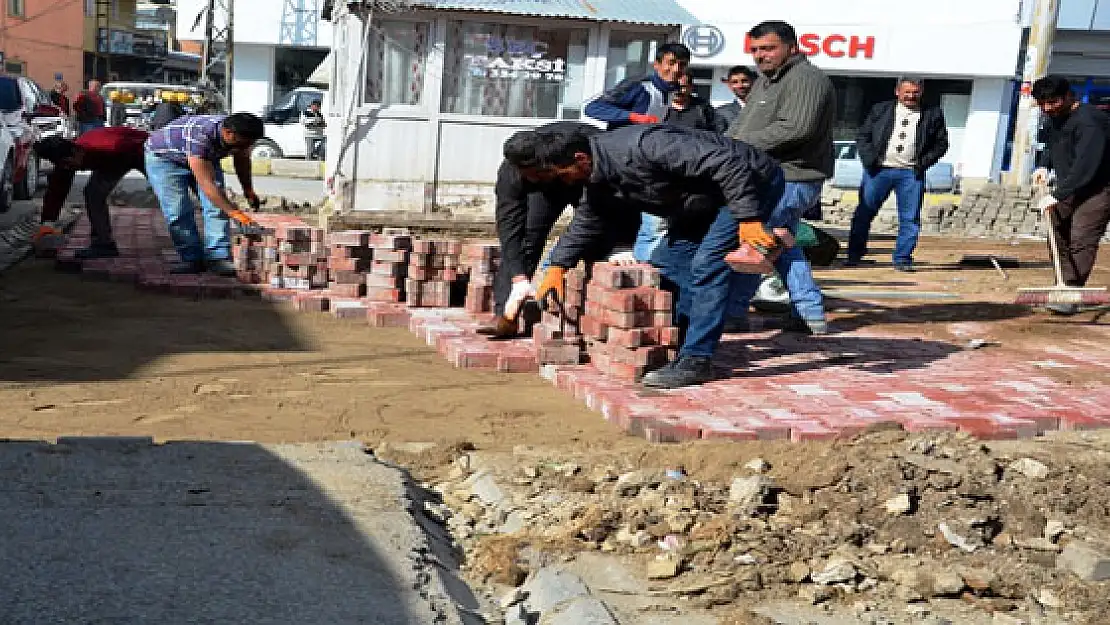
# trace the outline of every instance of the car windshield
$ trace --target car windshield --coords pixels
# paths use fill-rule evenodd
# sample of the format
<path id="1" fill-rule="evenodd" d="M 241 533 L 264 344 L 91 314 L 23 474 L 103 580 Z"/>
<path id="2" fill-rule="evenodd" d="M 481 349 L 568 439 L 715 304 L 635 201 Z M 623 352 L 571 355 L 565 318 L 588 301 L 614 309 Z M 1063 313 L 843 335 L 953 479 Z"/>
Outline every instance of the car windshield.
<path id="1" fill-rule="evenodd" d="M 17 80 L 7 77 L 0 77 L 0 111 L 10 112 L 21 109 L 23 105 L 23 100 Z"/>

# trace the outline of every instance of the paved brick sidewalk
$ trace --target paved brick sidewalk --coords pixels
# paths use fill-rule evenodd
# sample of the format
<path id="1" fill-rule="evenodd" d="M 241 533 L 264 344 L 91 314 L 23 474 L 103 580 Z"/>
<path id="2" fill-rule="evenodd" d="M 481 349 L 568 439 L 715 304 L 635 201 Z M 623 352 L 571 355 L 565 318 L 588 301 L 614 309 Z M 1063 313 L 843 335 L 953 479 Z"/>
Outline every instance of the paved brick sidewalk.
<path id="1" fill-rule="evenodd" d="M 1091 340 L 1073 341 L 1034 353 L 995 349 L 973 350 L 949 343 L 890 335 L 862 329 L 826 337 L 807 337 L 770 332 L 726 336 L 716 361 L 721 379 L 700 387 L 665 392 L 653 391 L 605 375 L 588 365 L 538 367 L 532 339 L 492 342 L 474 334 L 480 319 L 460 309 L 424 309 L 395 304 L 337 298 L 329 305 L 327 292 L 306 291 L 290 296 L 288 290 L 240 284 L 233 279 L 208 276 L 170 276 L 164 269 L 176 257 L 157 211 L 114 210 L 113 222 L 122 253 L 121 258 L 76 264 L 72 250 L 88 243 L 88 223 L 79 222 L 59 257 L 59 265 L 89 277 L 130 282 L 146 290 L 197 298 L 254 295 L 294 301 L 302 311 L 329 311 L 338 317 L 365 320 L 372 326 L 406 326 L 458 367 L 495 369 L 507 373 L 536 371 L 629 433 L 659 442 L 705 439 L 760 439 L 819 440 L 847 436 L 879 423 L 895 423 L 909 431 L 960 430 L 985 439 L 1031 437 L 1050 430 L 1110 427 L 1110 384 L 1093 384 L 1080 388 L 1055 381 L 1044 373 L 1052 367 L 1079 367 L 1110 372 L 1110 355 L 1103 330 Z M 263 220 L 287 222 L 292 217 L 261 216 Z"/>

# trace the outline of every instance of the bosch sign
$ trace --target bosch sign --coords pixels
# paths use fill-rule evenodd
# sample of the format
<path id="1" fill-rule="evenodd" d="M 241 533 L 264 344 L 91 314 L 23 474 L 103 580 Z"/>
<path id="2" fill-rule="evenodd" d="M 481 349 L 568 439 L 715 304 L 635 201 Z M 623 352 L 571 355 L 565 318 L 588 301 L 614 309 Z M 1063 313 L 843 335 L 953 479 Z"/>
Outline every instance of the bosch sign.
<path id="1" fill-rule="evenodd" d="M 724 49 L 725 39 L 720 29 L 711 25 L 699 25 L 688 28 L 683 36 L 682 41 L 690 50 L 692 56 L 703 58 L 715 56 Z"/>

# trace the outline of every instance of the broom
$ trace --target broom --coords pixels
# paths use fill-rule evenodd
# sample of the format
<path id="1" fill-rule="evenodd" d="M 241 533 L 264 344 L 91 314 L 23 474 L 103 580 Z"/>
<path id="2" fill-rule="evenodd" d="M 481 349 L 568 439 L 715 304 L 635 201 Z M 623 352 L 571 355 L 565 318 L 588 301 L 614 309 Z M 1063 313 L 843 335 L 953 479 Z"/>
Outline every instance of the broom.
<path id="1" fill-rule="evenodd" d="M 1057 304 L 1095 305 L 1106 303 L 1106 298 L 1099 297 L 1095 294 L 1106 293 L 1107 289 L 1103 287 L 1074 287 L 1066 285 L 1063 278 L 1057 243 L 1055 236 L 1053 219 L 1046 213 L 1045 218 L 1049 244 L 1055 274 L 1056 284 L 1051 287 L 1037 287 L 1019 288 L 1015 303 L 1019 305 L 1042 306 Z"/>

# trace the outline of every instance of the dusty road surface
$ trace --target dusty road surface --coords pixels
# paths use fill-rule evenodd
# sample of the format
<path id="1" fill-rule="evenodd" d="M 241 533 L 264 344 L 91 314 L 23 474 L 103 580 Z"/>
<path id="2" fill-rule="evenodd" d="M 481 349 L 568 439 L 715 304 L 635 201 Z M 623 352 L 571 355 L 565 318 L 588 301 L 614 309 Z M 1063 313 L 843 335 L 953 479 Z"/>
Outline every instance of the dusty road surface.
<path id="1" fill-rule="evenodd" d="M 625 435 L 538 377 L 456 370 L 405 330 L 378 329 L 251 300 L 191 301 L 137 292 L 131 285 L 91 282 L 54 272 L 50 263 L 29 260 L 4 276 L 5 301 L 0 302 L 0 434 L 9 438 L 48 439 L 61 435 L 141 435 L 163 440 L 257 441 L 265 443 L 359 440 L 436 487 L 448 507 L 428 516 L 446 522 L 468 554 L 466 574 L 496 599 L 526 573 L 579 562 L 579 575 L 605 568 L 590 557 L 620 566 L 619 580 L 587 579 L 621 623 L 863 622 L 868 623 L 1098 623 L 1107 607 L 1105 582 L 1081 580 L 1055 561 L 1070 543 L 1099 552 L 1110 539 L 1107 437 L 1071 432 L 1042 440 L 982 444 L 950 435 L 927 437 L 882 432 L 834 443 L 755 442 L 653 446 Z M 1097 349 L 1110 339 L 1110 326 L 1098 310 L 1065 320 L 1011 305 L 1016 286 L 1052 283 L 1042 245 L 924 240 L 917 274 L 894 273 L 881 256 L 877 265 L 817 272 L 827 289 L 944 292 L 956 298 L 904 300 L 853 298 L 829 301 L 835 328 L 870 327 L 959 346 L 979 337 L 1020 358 L 1059 343 Z M 1028 267 L 1006 272 L 954 267 L 961 254 L 989 252 L 1019 257 Z M 1084 385 L 1105 382 L 1102 370 L 1070 368 L 1044 372 L 1083 391 Z M 655 570 L 649 587 L 644 569 L 678 562 L 673 572 Z M 1110 265 L 1103 260 L 1095 280 L 1110 281 Z M 983 573 L 1007 566 L 1003 581 Z M 485 477 L 495 480 L 499 496 L 491 497 Z"/>

